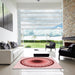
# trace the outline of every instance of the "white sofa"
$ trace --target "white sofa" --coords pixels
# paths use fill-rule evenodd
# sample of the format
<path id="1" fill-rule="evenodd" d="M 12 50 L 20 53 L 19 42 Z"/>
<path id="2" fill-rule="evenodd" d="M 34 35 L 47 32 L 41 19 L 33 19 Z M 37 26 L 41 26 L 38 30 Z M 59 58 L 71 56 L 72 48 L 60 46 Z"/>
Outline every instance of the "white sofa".
<path id="1" fill-rule="evenodd" d="M 24 47 L 20 46 L 16 47 L 18 48 L 9 49 L 5 50 L 4 49 L 0 49 L 0 64 L 10 64 L 19 56 L 21 55 L 19 54 L 22 54 L 24 50 Z"/>

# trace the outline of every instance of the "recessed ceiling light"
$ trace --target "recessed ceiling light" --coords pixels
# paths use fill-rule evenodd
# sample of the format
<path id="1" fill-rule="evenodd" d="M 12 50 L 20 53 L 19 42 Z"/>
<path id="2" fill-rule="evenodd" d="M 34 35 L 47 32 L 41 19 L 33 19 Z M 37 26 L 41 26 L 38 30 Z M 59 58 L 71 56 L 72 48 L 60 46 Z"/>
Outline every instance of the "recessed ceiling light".
<path id="1" fill-rule="evenodd" d="M 36 0 L 39 2 L 41 0 Z"/>

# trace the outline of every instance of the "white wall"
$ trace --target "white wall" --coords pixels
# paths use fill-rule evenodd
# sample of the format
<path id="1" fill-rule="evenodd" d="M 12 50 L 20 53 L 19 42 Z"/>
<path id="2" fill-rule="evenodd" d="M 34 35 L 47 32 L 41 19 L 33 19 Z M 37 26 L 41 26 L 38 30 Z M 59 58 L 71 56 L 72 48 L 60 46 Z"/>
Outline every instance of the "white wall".
<path id="1" fill-rule="evenodd" d="M 0 27 L 0 41 L 16 41 L 17 43 L 16 37 L 17 39 L 15 32 L 12 32 L 3 28 Z"/>
<path id="2" fill-rule="evenodd" d="M 17 10 L 15 4 L 12 4 L 14 3 L 9 1 L 9 0 L 4 2 L 4 0 L 2 2 L 6 5 L 9 10 L 13 15 L 13 31 L 10 31 L 6 29 L 0 27 L 0 41 L 13 41 L 18 42 L 18 29 L 17 26 L 18 28 L 17 23 Z"/>

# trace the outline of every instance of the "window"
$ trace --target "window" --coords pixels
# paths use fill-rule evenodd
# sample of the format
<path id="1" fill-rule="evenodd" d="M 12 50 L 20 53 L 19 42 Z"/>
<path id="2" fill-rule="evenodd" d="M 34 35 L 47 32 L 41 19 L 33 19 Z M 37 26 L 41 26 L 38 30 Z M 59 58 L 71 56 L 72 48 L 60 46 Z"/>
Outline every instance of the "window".
<path id="1" fill-rule="evenodd" d="M 62 10 L 19 10 L 20 16 L 21 31 L 21 33 L 23 37 L 22 39 L 25 40 L 29 40 L 27 39 L 31 40 L 33 39 L 29 37 L 33 37 L 36 36 L 37 37 L 36 40 L 39 40 L 37 39 L 41 40 L 45 40 L 47 36 L 52 37 L 62 36 L 62 29 L 63 31 L 62 24 Z"/>

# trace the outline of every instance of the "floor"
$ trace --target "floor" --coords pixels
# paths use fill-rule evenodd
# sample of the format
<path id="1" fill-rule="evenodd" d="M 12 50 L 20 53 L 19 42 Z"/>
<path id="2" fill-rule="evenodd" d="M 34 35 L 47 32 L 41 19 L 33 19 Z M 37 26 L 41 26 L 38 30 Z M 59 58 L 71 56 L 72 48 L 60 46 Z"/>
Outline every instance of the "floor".
<path id="1" fill-rule="evenodd" d="M 26 75 L 28 74 L 24 74 L 19 70 L 14 70 L 13 67 L 21 57 L 33 57 L 33 55 L 34 49 L 32 48 L 25 48 L 24 53 L 20 56 L 10 65 L 0 65 L 0 75 Z M 64 69 L 64 75 L 75 75 L 75 59 L 67 58 L 61 57 L 59 62 L 58 56 L 58 52 L 59 48 L 58 50 L 57 48 L 55 52 L 54 50 L 52 54 L 50 53 L 50 56 L 56 60 Z M 45 49 L 41 48 L 37 50 L 44 51 L 45 51 Z M 49 49 L 46 50 L 46 51 L 50 52 Z M 56 57 L 55 55 L 56 53 Z M 35 52 L 36 52 L 36 51 L 35 50 Z M 55 75 L 56 75 L 56 74 L 55 73 Z"/>

